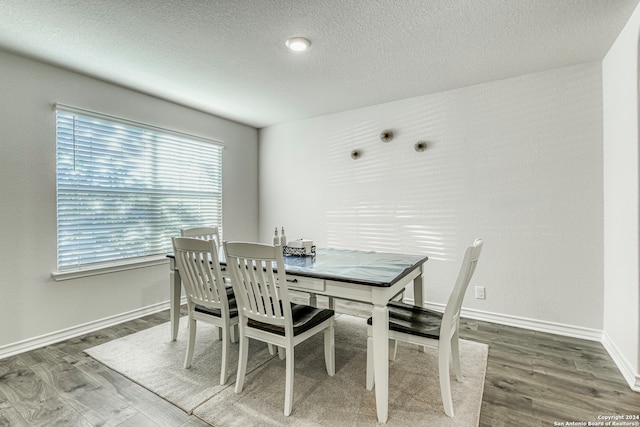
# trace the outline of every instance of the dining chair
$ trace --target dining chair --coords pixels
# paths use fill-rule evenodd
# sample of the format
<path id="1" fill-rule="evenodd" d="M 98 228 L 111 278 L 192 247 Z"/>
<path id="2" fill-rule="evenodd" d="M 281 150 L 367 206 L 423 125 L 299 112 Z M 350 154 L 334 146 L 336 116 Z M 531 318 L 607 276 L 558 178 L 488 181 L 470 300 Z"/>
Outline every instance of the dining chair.
<path id="1" fill-rule="evenodd" d="M 290 303 L 282 250 L 280 245 L 273 246 L 256 243 L 238 242 L 224 242 L 225 255 L 236 297 L 239 315 L 239 358 L 235 392 L 240 393 L 243 389 L 247 365 L 249 338 L 268 343 L 283 350 L 286 365 L 284 415 L 289 416 L 292 412 L 294 377 L 294 347 L 300 343 L 320 332 L 324 332 L 324 354 L 326 369 L 329 376 L 334 376 L 335 372 L 334 324 L 335 314 L 334 310 L 317 308 L 307 305 Z"/>
<path id="2" fill-rule="evenodd" d="M 181 237 L 188 237 L 206 240 L 212 240 L 215 242 L 217 251 L 221 246 L 222 242 L 221 241 L 218 227 L 214 226 L 199 226 L 180 229 Z M 223 277 L 226 287 L 228 298 L 234 298 L 232 287 L 228 281 Z M 236 331 L 233 327 L 231 330 L 231 340 L 233 343 L 237 342 Z M 215 335 L 215 339 L 221 339 L 220 330 L 216 328 Z"/>
<path id="3" fill-rule="evenodd" d="M 439 378 L 441 393 L 445 414 L 450 417 L 454 417 L 450 378 L 450 357 L 458 382 L 463 380 L 459 356 L 459 321 L 462 303 L 468 286 L 476 268 L 483 244 L 482 240 L 476 239 L 472 246 L 467 248 L 454 286 L 447 303 L 444 313 L 400 302 L 393 301 L 388 304 L 389 316 L 389 337 L 394 346 L 400 341 L 427 347 L 438 349 Z M 374 384 L 372 325 L 372 318 L 368 318 L 368 326 L 366 385 L 367 390 L 373 390 Z M 395 348 L 390 354 L 390 359 L 395 359 Z"/>
<path id="4" fill-rule="evenodd" d="M 214 240 L 218 249 L 221 245 L 220 235 L 219 232 L 219 228 L 215 226 L 200 226 L 194 227 L 184 228 L 180 229 L 181 237 L 191 237 L 206 240 Z"/>
<path id="5" fill-rule="evenodd" d="M 197 321 L 202 321 L 214 325 L 222 331 L 222 350 L 220 380 L 221 385 L 226 384 L 229 359 L 229 352 L 231 340 L 231 330 L 233 326 L 238 324 L 239 317 L 235 299 L 233 295 L 229 296 L 223 280 L 220 268 L 217 249 L 213 240 L 204 240 L 195 238 L 176 237 L 172 239 L 175 258 L 184 284 L 187 303 L 189 336 L 186 356 L 184 363 L 185 368 L 191 368 L 195 343 Z"/>

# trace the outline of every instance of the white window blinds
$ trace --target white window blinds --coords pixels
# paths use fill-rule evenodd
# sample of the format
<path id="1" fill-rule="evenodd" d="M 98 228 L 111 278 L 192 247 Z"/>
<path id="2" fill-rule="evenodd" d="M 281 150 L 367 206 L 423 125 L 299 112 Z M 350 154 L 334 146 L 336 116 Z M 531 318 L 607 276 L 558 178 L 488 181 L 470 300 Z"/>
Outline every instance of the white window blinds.
<path id="1" fill-rule="evenodd" d="M 222 145 L 216 142 L 56 104 L 57 178 L 57 255 L 58 271 L 86 268 L 92 264 L 109 263 L 171 253 L 171 237 L 178 235 L 181 227 L 206 225 L 222 227 Z"/>

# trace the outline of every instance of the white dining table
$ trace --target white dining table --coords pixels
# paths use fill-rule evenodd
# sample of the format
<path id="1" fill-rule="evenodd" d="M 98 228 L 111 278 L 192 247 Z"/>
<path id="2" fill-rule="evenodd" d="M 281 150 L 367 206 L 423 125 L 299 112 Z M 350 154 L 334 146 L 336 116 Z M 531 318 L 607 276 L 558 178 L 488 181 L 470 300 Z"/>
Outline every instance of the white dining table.
<path id="1" fill-rule="evenodd" d="M 423 255 L 398 254 L 369 251 L 325 248 L 318 248 L 314 256 L 297 257 L 285 256 L 285 269 L 288 289 L 307 292 L 312 295 L 311 300 L 313 304 L 317 295 L 372 304 L 375 392 L 378 422 L 386 423 L 388 416 L 388 390 L 389 382 L 388 369 L 389 351 L 388 338 L 388 302 L 407 286 L 413 282 L 414 300 L 421 305 L 423 301 L 423 280 L 424 264 L 429 258 Z M 181 279 L 173 255 L 168 255 L 170 262 L 170 299 L 171 341 L 176 339 L 179 325 L 181 296 Z M 220 251 L 220 261 L 223 275 L 226 275 L 224 253 Z"/>

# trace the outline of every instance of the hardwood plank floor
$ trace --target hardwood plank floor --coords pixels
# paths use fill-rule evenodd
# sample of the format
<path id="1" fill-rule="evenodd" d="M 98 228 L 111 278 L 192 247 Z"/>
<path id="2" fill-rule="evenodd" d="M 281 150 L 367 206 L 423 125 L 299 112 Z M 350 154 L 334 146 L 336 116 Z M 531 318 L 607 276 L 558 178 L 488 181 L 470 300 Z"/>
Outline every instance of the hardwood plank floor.
<path id="1" fill-rule="evenodd" d="M 558 336 L 463 318 L 461 325 L 462 338 L 489 344 L 489 355 L 480 420 L 480 427 L 523 426 L 553 426 L 566 421 L 589 422 L 598 421 L 598 415 L 640 415 L 640 393 L 631 391 L 609 356 L 600 343 Z M 56 344 L 0 360 L 0 426 L 95 426 L 142 427 L 147 426 L 188 427 L 209 426 L 195 416 L 191 416 L 140 386 L 97 362 L 83 353 L 85 349 L 168 321 L 168 310 Z M 345 311 L 354 310 L 352 304 Z"/>
<path id="2" fill-rule="evenodd" d="M 552 426 L 570 422 L 598 422 L 598 415 L 640 415 L 640 394 L 631 390 L 609 355 L 600 343 L 477 321 L 465 319 L 461 323 L 461 334 L 462 338 L 489 344 L 489 355 L 480 421 L 480 426 L 486 427 L 507 426 Z"/>

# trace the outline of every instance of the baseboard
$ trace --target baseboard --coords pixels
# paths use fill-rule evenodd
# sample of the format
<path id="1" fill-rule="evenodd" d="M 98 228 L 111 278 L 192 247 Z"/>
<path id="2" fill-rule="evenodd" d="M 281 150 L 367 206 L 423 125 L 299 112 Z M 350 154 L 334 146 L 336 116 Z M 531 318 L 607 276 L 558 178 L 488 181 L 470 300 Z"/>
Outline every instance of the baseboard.
<path id="1" fill-rule="evenodd" d="M 603 335 L 602 344 L 610 355 L 632 390 L 640 393 L 640 375 L 634 369 L 625 357 L 606 332 L 604 332 Z"/>
<path id="2" fill-rule="evenodd" d="M 463 307 L 461 313 L 462 317 L 510 326 L 531 330 L 593 341 L 601 342 L 603 334 L 601 330 L 580 327 L 531 319 L 522 317 L 499 314 L 470 309 L 466 309 Z M 425 306 L 430 309 L 444 311 L 444 304 L 440 304 L 426 303 Z"/>
<path id="3" fill-rule="evenodd" d="M 610 338 L 607 333 L 599 330 L 536 320 L 514 316 L 501 315 L 477 310 L 463 308 L 461 312 L 462 317 L 510 326 L 559 335 L 600 342 L 608 353 L 633 391 L 640 392 L 640 375 L 634 369 L 625 357 Z M 444 311 L 444 304 L 440 304 L 426 303 L 425 306 L 430 309 Z"/>
<path id="4" fill-rule="evenodd" d="M 169 308 L 169 302 L 167 301 L 127 312 L 58 331 L 14 343 L 0 347 L 0 360 L 17 354 L 29 351 L 92 332 L 151 314 L 165 310 Z"/>

